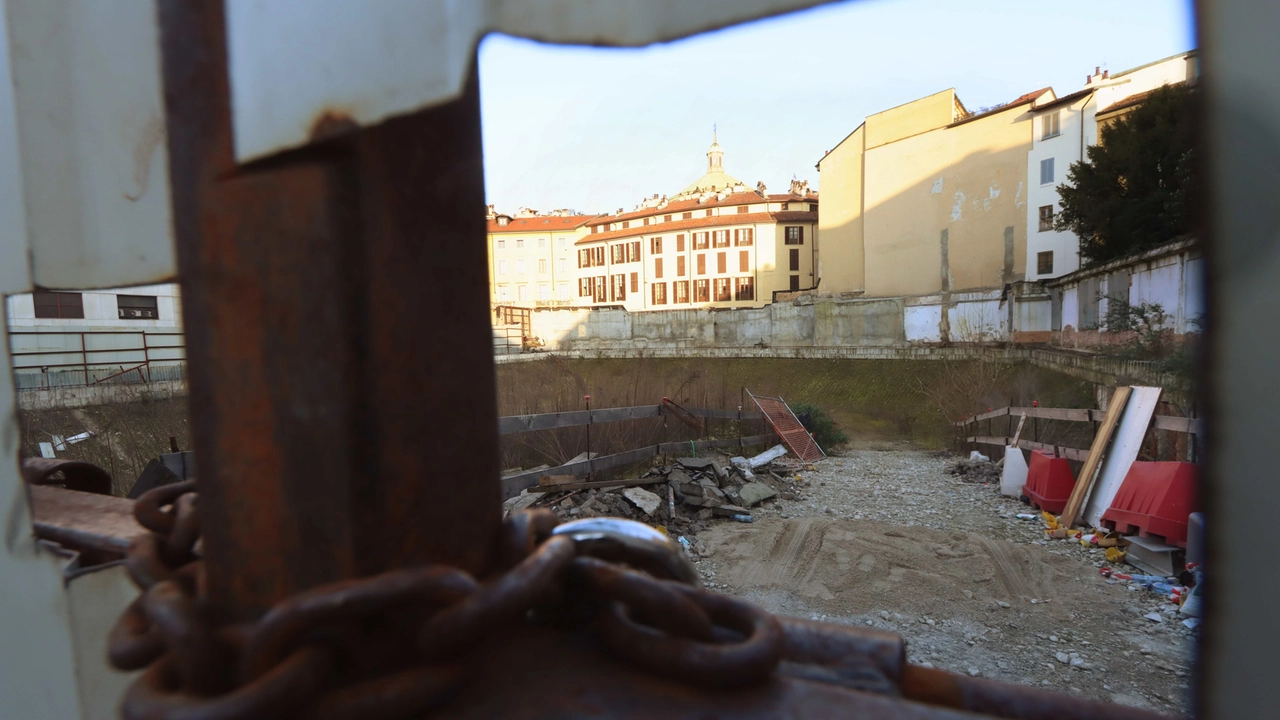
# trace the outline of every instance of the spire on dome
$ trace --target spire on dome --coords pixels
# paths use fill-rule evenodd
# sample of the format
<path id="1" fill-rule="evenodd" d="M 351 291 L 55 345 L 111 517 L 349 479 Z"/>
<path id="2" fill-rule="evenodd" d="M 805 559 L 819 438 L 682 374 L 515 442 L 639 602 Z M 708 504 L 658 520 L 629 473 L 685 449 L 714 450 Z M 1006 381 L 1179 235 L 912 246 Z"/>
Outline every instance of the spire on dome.
<path id="1" fill-rule="evenodd" d="M 715 124 L 713 124 L 713 142 L 707 153 L 708 163 L 708 173 L 723 173 L 723 150 L 718 143 L 717 136 L 717 129 Z"/>

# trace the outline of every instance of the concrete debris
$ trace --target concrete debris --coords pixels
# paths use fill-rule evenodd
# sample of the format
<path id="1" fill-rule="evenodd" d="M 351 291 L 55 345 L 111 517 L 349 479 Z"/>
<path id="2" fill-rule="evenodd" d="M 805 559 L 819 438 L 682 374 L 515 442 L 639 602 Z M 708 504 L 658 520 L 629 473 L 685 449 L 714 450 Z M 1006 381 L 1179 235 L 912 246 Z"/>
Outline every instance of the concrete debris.
<path id="1" fill-rule="evenodd" d="M 778 444 L 766 451 L 749 459 L 748 463 L 751 469 L 756 469 L 768 464 L 773 461 L 786 455 L 787 451 L 784 445 Z"/>
<path id="2" fill-rule="evenodd" d="M 751 469 L 750 462 L 744 457 L 739 456 L 737 457 L 730 458 L 730 463 L 739 470 L 739 471 L 746 480 L 751 481 L 755 479 Z"/>
<path id="3" fill-rule="evenodd" d="M 948 463 L 946 467 L 946 473 L 958 476 L 962 481 L 977 483 L 998 483 L 1002 480 L 1003 471 L 1001 467 L 982 456 L 982 460 L 968 459 L 961 459 Z"/>
<path id="4" fill-rule="evenodd" d="M 739 494 L 742 500 L 742 504 L 747 507 L 751 507 L 764 500 L 772 498 L 777 496 L 777 492 L 772 488 L 765 484 L 760 482 L 752 482 L 743 485 L 739 491 Z"/>
<path id="5" fill-rule="evenodd" d="M 656 512 L 661 502 L 659 496 L 641 488 L 627 488 L 622 495 L 632 502 L 645 513 L 652 515 Z"/>
<path id="6" fill-rule="evenodd" d="M 562 518 L 621 517 L 664 527 L 671 533 L 686 536 L 691 540 L 714 521 L 752 522 L 753 518 L 750 508 L 783 496 L 800 500 L 803 496 L 803 481 L 781 461 L 762 464 L 756 473 L 751 472 L 749 460 L 712 454 L 704 457 L 674 459 L 668 464 L 653 465 L 645 474 L 643 485 L 569 490 L 558 490 L 552 485 L 538 486 L 539 493 L 528 492 L 503 504 L 506 512 L 533 507 L 546 507 Z"/>

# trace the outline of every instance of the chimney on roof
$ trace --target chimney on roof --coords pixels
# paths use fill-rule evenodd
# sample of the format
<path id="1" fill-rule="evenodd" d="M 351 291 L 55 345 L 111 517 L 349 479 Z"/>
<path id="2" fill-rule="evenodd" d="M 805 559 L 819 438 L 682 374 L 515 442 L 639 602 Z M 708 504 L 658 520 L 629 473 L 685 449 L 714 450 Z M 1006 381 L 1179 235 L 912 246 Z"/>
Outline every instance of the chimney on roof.
<path id="1" fill-rule="evenodd" d="M 1103 72 L 1103 76 L 1102 74 L 1103 79 L 1109 79 L 1109 70 Z"/>
<path id="2" fill-rule="evenodd" d="M 1086 85 L 1087 85 L 1091 84 L 1092 80 L 1092 76 L 1088 75 L 1086 77 Z"/>
<path id="3" fill-rule="evenodd" d="M 1100 74 L 1101 71 L 1100 66 L 1095 66 L 1095 73 L 1093 74 L 1097 75 Z"/>

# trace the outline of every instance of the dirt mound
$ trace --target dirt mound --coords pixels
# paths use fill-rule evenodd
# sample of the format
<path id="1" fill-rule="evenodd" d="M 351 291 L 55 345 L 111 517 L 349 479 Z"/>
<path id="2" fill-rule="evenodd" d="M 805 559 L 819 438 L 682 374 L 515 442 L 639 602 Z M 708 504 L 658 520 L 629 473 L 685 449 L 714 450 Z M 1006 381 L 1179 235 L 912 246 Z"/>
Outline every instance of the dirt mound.
<path id="1" fill-rule="evenodd" d="M 981 611 L 1000 612 L 1000 602 L 1029 606 L 1053 597 L 1055 604 L 1038 608 L 1042 612 L 1067 614 L 1073 597 L 1096 602 L 1092 586 L 1102 579 L 1080 582 L 1078 564 L 1038 547 L 988 539 L 971 533 L 902 526 L 872 521 L 809 517 L 761 522 L 751 526 L 719 524 L 699 538 L 717 560 L 717 580 L 746 591 L 767 594 L 780 590 L 805 597 L 806 605 L 839 614 L 862 614 L 888 609 L 898 612 L 927 612 L 938 619 Z"/>

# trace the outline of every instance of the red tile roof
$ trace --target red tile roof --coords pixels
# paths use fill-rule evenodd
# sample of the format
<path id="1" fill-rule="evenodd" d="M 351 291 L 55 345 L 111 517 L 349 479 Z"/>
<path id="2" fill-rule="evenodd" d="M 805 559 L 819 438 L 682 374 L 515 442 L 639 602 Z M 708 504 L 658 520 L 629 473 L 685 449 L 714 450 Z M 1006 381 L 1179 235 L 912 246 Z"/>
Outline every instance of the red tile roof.
<path id="1" fill-rule="evenodd" d="M 734 193 L 721 200 L 714 197 L 700 203 L 696 198 L 671 202 L 662 208 L 655 207 L 614 215 L 603 215 L 593 219 L 592 225 L 619 222 L 691 211 L 703 210 L 716 207 L 726 207 L 765 202 L 799 201 L 817 202 L 819 198 L 816 193 L 806 196 L 791 194 L 769 194 L 766 198 L 753 190 L 741 193 Z"/>
<path id="2" fill-rule="evenodd" d="M 1045 93 L 1051 91 L 1052 87 L 1046 87 L 1038 90 L 1027 93 L 1006 104 L 1000 105 L 980 113 L 974 114 L 956 121 L 946 127 L 954 127 L 1001 112 L 1011 109 L 1024 104 L 1030 103 Z"/>
<path id="3" fill-rule="evenodd" d="M 766 212 L 697 217 L 687 220 L 675 220 L 654 225 L 633 227 L 625 229 L 587 234 L 576 241 L 575 246 L 622 238 L 639 238 L 707 227 L 731 226 L 761 223 L 796 222 L 817 222 L 819 213 L 804 211 L 788 211 L 786 212 Z"/>
<path id="4" fill-rule="evenodd" d="M 540 216 L 524 218 L 511 218 L 506 226 L 499 224 L 496 219 L 487 220 L 487 233 L 526 233 L 549 232 L 569 230 L 581 227 L 598 216 L 590 215 L 576 215 L 572 216 Z"/>
<path id="5" fill-rule="evenodd" d="M 1071 103 L 1081 98 L 1088 96 L 1094 92 L 1094 88 L 1085 88 L 1085 89 L 1063 96 L 1043 104 L 1037 104 L 1032 108 L 1036 111 L 1052 108 Z"/>

